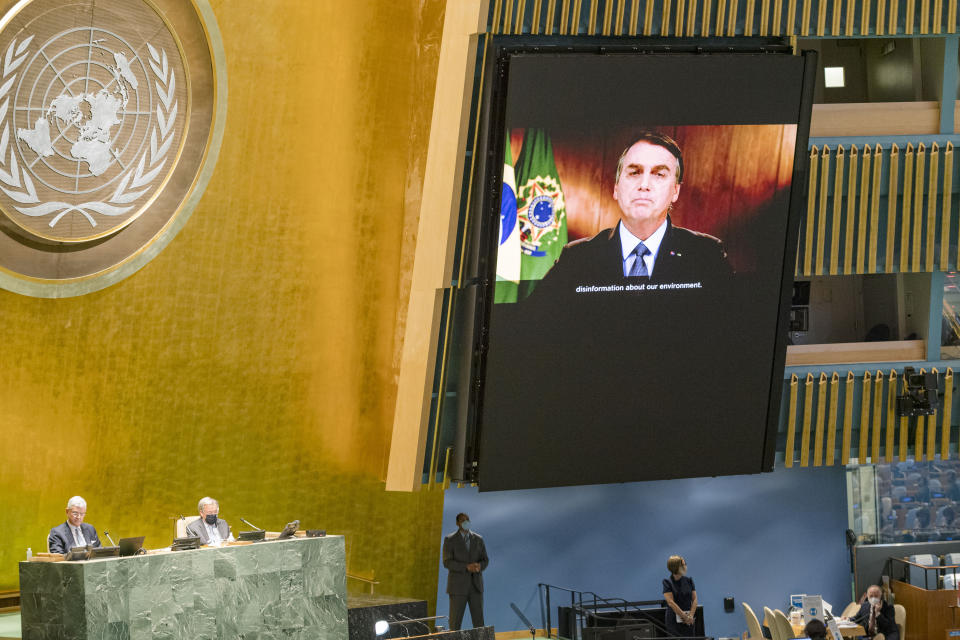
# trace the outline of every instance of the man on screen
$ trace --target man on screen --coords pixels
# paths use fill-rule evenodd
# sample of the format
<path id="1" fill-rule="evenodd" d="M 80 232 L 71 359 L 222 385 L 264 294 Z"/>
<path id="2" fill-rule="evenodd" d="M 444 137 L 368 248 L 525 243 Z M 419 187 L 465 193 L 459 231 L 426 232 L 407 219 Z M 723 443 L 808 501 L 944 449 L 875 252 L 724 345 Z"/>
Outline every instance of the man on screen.
<path id="1" fill-rule="evenodd" d="M 681 150 L 674 140 L 658 131 L 643 131 L 621 154 L 617 168 L 613 196 L 620 208 L 620 222 L 614 227 L 602 231 L 592 238 L 575 241 L 566 245 L 557 261 L 537 288 L 563 294 L 573 293 L 577 285 L 602 285 L 632 283 L 700 283 L 731 275 L 732 271 L 721 241 L 715 237 L 673 225 L 669 214 L 680 193 L 684 170 Z"/>

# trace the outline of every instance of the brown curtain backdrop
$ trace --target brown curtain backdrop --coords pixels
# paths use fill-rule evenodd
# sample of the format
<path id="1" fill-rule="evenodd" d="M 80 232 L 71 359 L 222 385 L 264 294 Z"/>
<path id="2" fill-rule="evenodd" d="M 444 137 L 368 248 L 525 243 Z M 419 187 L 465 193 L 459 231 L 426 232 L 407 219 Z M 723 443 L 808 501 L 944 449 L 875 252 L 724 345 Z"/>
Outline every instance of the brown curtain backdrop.
<path id="1" fill-rule="evenodd" d="M 792 175 L 796 128 L 792 125 L 619 127 L 609 130 L 602 125 L 574 130 L 550 130 L 554 155 L 567 206 L 569 240 L 591 236 L 619 222 L 619 207 L 612 197 L 619 155 L 633 140 L 636 132 L 645 128 L 656 130 L 675 138 L 683 153 L 685 173 L 680 195 L 671 215 L 675 224 L 713 235 L 723 240 L 735 268 L 739 271 L 756 270 L 760 240 L 753 225 L 757 218 L 787 197 Z M 524 130 L 516 129 L 511 132 L 511 148 L 515 159 L 521 148 Z"/>
<path id="2" fill-rule="evenodd" d="M 0 589 L 18 588 L 17 564 L 28 548 L 43 551 L 49 529 L 63 521 L 67 498 L 78 493 L 89 501 L 87 521 L 114 536 L 145 535 L 148 548 L 169 545 L 174 533 L 173 515 L 195 514 L 198 498 L 212 494 L 235 531 L 245 529 L 238 516 L 274 530 L 295 517 L 305 526 L 346 534 L 350 571 L 375 574 L 380 591 L 435 600 L 442 492 L 386 493 L 383 484 L 396 393 L 397 327 L 408 282 L 428 136 L 445 4 L 444 0 L 363 0 L 352 2 L 281 0 L 251 4 L 211 0 L 225 43 L 229 80 L 229 106 L 223 146 L 214 177 L 188 224 L 167 249 L 137 274 L 108 289 L 83 297 L 60 300 L 33 299 L 0 291 L 0 434 L 0 504 L 6 539 L 0 549 Z"/>

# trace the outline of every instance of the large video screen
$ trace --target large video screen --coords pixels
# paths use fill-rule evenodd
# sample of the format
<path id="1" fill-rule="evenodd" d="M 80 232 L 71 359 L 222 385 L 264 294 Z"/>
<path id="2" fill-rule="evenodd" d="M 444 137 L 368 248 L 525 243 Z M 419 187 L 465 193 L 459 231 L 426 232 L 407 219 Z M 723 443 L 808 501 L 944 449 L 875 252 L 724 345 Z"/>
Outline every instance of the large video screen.
<path id="1" fill-rule="evenodd" d="M 502 185 L 485 232 L 496 247 L 490 275 L 495 282 L 483 329 L 485 358 L 478 414 L 478 481 L 481 491 L 761 472 L 772 468 L 785 342 L 784 286 L 791 286 L 798 216 L 794 189 L 801 189 L 809 112 L 803 56 L 732 54 L 628 54 L 622 55 L 517 53 L 506 58 L 502 131 Z"/>

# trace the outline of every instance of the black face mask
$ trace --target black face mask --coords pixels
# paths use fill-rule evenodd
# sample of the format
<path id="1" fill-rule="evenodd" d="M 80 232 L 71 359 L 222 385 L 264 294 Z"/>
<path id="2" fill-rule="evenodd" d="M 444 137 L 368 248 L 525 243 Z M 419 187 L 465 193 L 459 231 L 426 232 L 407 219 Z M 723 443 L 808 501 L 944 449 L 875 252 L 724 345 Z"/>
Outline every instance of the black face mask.
<path id="1" fill-rule="evenodd" d="M 210 525 L 215 525 L 217 521 L 218 517 L 216 514 L 209 514 L 205 516 L 205 522 Z"/>

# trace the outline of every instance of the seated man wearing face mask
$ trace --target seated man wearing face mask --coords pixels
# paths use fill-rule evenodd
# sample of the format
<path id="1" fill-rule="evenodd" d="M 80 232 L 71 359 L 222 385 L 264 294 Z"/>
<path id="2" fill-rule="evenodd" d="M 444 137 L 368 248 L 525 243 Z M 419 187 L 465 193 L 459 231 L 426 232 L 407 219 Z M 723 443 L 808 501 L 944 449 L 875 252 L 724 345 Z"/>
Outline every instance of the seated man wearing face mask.
<path id="1" fill-rule="evenodd" d="M 867 600 L 862 604 L 858 613 L 849 619 L 853 622 L 859 624 L 866 630 L 866 635 L 877 640 L 899 640 L 899 629 L 895 620 L 895 611 L 893 606 L 882 599 L 882 592 L 880 586 L 874 585 L 867 588 Z"/>
<path id="2" fill-rule="evenodd" d="M 233 542 L 234 538 L 226 521 L 218 518 L 219 504 L 216 500 L 210 497 L 203 497 L 198 504 L 200 519 L 190 523 L 186 528 L 187 536 L 199 537 L 202 545 L 216 546 L 226 542 Z"/>

